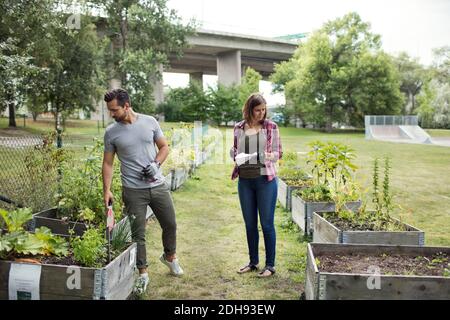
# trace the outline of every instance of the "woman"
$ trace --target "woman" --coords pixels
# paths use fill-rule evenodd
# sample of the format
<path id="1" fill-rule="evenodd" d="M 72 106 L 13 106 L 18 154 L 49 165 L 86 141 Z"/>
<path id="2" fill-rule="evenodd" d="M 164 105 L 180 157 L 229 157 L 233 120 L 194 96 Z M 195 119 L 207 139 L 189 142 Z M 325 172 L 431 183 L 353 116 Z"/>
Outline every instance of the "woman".
<path id="1" fill-rule="evenodd" d="M 246 228 L 246 233 L 249 252 L 249 264 L 239 269 L 238 273 L 244 273 L 258 270 L 259 257 L 258 252 L 259 235 L 258 230 L 258 212 L 260 218 L 264 239 L 266 255 L 265 267 L 259 273 L 259 277 L 269 277 L 275 273 L 275 258 L 276 236 L 274 224 L 274 215 L 277 196 L 277 183 L 275 165 L 276 161 L 281 158 L 282 154 L 281 142 L 277 125 L 266 118 L 267 111 L 265 98 L 260 94 L 255 92 L 247 100 L 243 108 L 243 120 L 234 126 L 234 143 L 231 154 L 236 163 L 232 175 L 232 180 L 239 176 L 238 189 L 240 203 Z"/>

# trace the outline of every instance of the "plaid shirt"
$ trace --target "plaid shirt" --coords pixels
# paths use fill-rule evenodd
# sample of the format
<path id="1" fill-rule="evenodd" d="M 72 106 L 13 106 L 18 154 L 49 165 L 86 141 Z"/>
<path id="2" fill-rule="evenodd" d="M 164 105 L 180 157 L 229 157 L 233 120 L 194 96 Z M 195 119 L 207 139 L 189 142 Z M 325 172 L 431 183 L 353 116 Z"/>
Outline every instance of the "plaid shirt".
<path id="1" fill-rule="evenodd" d="M 262 170 L 262 174 L 267 176 L 268 181 L 273 180 L 276 176 L 276 169 L 275 164 L 282 156 L 282 147 L 277 124 L 271 121 L 266 119 L 263 123 L 261 131 L 266 139 L 265 152 L 274 154 L 274 160 L 265 160 L 265 166 Z M 240 141 L 240 137 L 245 134 L 244 129 L 245 124 L 245 120 L 243 120 L 234 125 L 234 143 L 233 147 L 230 152 L 234 162 L 238 151 L 238 142 Z M 232 173 L 231 179 L 235 179 L 239 174 L 239 169 L 236 164 Z"/>

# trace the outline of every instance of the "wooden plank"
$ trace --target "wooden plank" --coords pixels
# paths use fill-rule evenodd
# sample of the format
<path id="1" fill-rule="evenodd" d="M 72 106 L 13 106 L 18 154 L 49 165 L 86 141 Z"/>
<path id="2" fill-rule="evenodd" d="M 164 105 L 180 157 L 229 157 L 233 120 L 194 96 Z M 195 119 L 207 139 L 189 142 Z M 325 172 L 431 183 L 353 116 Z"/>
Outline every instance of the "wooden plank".
<path id="1" fill-rule="evenodd" d="M 70 221 L 65 222 L 57 217 L 57 211 L 55 207 L 51 209 L 39 212 L 33 215 L 33 228 L 29 228 L 34 232 L 34 228 L 38 228 L 44 226 L 49 228 L 54 234 L 63 235 L 69 235 L 69 229 L 73 229 L 76 235 L 82 236 L 87 229 L 86 225 L 82 223 Z"/>
<path id="2" fill-rule="evenodd" d="M 406 231 L 402 232 L 398 231 L 397 232 L 381 231 L 342 231 L 342 239 L 341 243 L 355 243 L 376 244 L 399 245 L 422 245 L 420 240 L 424 233 L 417 231 Z"/>
<path id="3" fill-rule="evenodd" d="M 306 232 L 305 210 L 305 206 L 304 202 L 299 196 L 293 195 L 291 200 L 292 204 L 291 216 L 293 221 L 300 227 L 300 229 Z"/>
<path id="4" fill-rule="evenodd" d="M 313 214 L 313 243 L 341 243 L 341 235 L 342 235 L 341 231 L 320 215 L 315 212 Z"/>
<path id="5" fill-rule="evenodd" d="M 73 296 L 88 299 L 92 299 L 94 290 L 94 275 L 95 269 L 91 268 L 72 266 L 71 269 L 78 269 L 80 272 L 80 287 L 78 288 L 69 289 L 68 284 L 69 277 L 73 276 L 73 272 L 69 272 L 68 266 L 50 265 L 42 265 L 40 287 L 40 292 L 44 294 L 66 296 Z"/>
<path id="6" fill-rule="evenodd" d="M 318 274 L 317 266 L 315 265 L 314 256 L 312 252 L 311 248 L 308 243 L 307 252 L 306 277 L 305 280 L 305 294 L 306 300 L 315 300 L 317 295 L 318 285 L 317 281 L 319 272 Z"/>
<path id="7" fill-rule="evenodd" d="M 176 168 L 176 169 L 172 171 L 173 179 L 173 190 L 175 190 L 179 188 L 186 180 L 187 178 L 187 174 L 184 168 Z"/>
<path id="8" fill-rule="evenodd" d="M 283 208 L 286 208 L 287 204 L 287 185 L 282 179 L 278 179 L 278 199 L 280 203 Z"/>
<path id="9" fill-rule="evenodd" d="M 326 294 L 325 299 L 349 299 L 354 300 L 358 299 L 383 300 L 450 300 L 450 278 L 436 277 L 393 276 L 379 276 L 380 282 L 379 288 L 369 289 L 368 280 L 369 284 L 373 283 L 369 277 L 373 277 L 375 275 L 361 275 L 326 273 Z"/>
<path id="10" fill-rule="evenodd" d="M 9 298 L 8 287 L 8 283 L 10 267 L 10 263 L 2 263 L 5 261 L 0 261 L 0 300 L 6 300 Z"/>
<path id="11" fill-rule="evenodd" d="M 126 300 L 131 294 L 133 290 L 135 283 L 136 278 L 136 274 L 133 272 L 134 273 L 129 273 L 126 277 L 122 279 L 122 281 L 111 288 L 110 289 L 107 294 L 106 299 L 109 300 Z"/>
<path id="12" fill-rule="evenodd" d="M 121 285 L 124 279 L 128 279 L 130 274 L 134 274 L 135 267 L 136 263 L 136 253 L 137 247 L 136 243 L 133 243 L 123 252 L 107 266 L 105 268 L 107 275 L 107 281 L 105 285 L 106 291 L 107 296 L 116 285 Z"/>
<path id="13" fill-rule="evenodd" d="M 171 189 L 172 183 L 172 171 L 170 171 L 165 177 L 165 182 L 168 186 L 170 190 Z"/>

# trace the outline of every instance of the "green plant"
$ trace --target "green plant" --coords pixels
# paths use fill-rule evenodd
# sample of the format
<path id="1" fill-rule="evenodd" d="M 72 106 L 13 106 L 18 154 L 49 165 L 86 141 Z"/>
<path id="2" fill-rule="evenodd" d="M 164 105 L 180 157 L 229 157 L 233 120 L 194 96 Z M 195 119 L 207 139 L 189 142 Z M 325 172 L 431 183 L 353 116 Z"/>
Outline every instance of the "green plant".
<path id="1" fill-rule="evenodd" d="M 116 224 L 112 232 L 111 249 L 115 252 L 122 252 L 132 241 L 132 232 L 131 228 L 134 219 L 128 215 L 117 224 Z"/>
<path id="2" fill-rule="evenodd" d="M 105 213 L 105 209 L 103 199 L 102 168 L 103 142 L 98 139 L 94 139 L 94 146 L 84 148 L 89 152 L 88 155 L 80 164 L 74 163 L 67 163 L 63 168 L 63 176 L 61 182 L 61 191 L 57 194 L 58 204 L 58 213 L 60 217 L 66 217 L 70 220 L 87 222 L 98 226 L 104 221 Z M 113 204 L 113 208 L 116 220 L 119 220 L 122 210 L 121 184 L 119 167 L 117 161 L 114 166 L 114 171 L 111 189 L 115 197 Z"/>
<path id="3" fill-rule="evenodd" d="M 307 201 L 331 201 L 333 196 L 340 192 L 349 193 L 353 196 L 355 193 L 355 184 L 352 183 L 352 174 L 358 167 L 352 162 L 355 158 L 354 150 L 348 146 L 338 143 L 330 142 L 324 143 L 320 141 L 313 141 L 308 145 L 312 148 L 308 153 L 307 165 L 312 166 L 311 172 L 313 177 L 314 185 L 303 190 L 302 194 L 310 199 L 312 199 Z M 319 200 L 311 200 L 313 199 L 321 199 Z"/>
<path id="4" fill-rule="evenodd" d="M 77 237 L 73 239 L 71 244 L 73 252 L 74 259 L 78 262 L 87 267 L 101 267 L 106 257 L 106 252 L 104 235 L 96 228 L 88 228 L 88 230 L 84 233 L 82 237 Z"/>
<path id="5" fill-rule="evenodd" d="M 30 209 L 28 208 L 23 208 L 12 211 L 8 211 L 0 209 L 0 216 L 2 217 L 8 233 L 10 233 L 24 230 L 23 225 L 27 222 L 32 219 L 32 213 Z"/>
<path id="6" fill-rule="evenodd" d="M 64 256 L 68 255 L 68 245 L 65 239 L 61 237 L 52 234 L 49 228 L 43 227 L 37 228 L 34 233 L 27 232 L 23 227 L 28 221 L 32 219 L 31 209 L 26 208 L 8 212 L 4 210 L 0 210 L 0 215 L 5 223 L 6 228 L 6 232 L 3 234 L 0 233 L 0 258 L 5 259 L 9 256 L 26 255 L 51 255 Z"/>
<path id="7" fill-rule="evenodd" d="M 310 187 L 303 189 L 294 191 L 293 194 L 298 195 L 303 199 L 306 201 L 317 202 L 323 201 L 324 202 L 328 202 L 333 200 L 332 198 L 332 194 L 330 188 L 326 185 L 321 184 L 319 185 L 314 185 Z"/>
<path id="8" fill-rule="evenodd" d="M 66 240 L 62 237 L 54 235 L 49 228 L 45 227 L 35 228 L 35 237 L 43 242 L 43 246 L 41 254 L 47 255 L 66 256 L 69 254 L 68 248 L 68 244 Z"/>
<path id="9" fill-rule="evenodd" d="M 288 185 L 292 186 L 296 186 L 300 187 L 305 186 L 311 186 L 313 181 L 312 182 L 311 176 L 306 173 L 305 171 L 300 168 L 296 166 L 293 167 L 284 165 L 279 169 L 278 176 L 285 181 Z"/>
<path id="10" fill-rule="evenodd" d="M 382 191 L 379 190 L 379 171 L 378 158 L 375 158 L 373 166 L 373 196 L 372 200 L 375 205 L 375 211 L 376 219 L 380 223 L 386 223 L 392 220 L 391 217 L 391 213 L 393 208 L 392 199 L 393 198 L 390 192 L 390 180 L 389 176 L 391 167 L 389 158 L 386 156 L 384 160 L 384 176 L 382 188 Z"/>

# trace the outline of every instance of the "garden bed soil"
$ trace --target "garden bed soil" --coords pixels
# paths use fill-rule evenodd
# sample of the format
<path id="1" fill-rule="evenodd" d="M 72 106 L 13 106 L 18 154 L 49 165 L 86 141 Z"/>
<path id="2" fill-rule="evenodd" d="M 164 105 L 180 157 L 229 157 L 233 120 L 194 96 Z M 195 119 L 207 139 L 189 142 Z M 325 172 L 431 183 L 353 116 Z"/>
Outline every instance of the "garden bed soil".
<path id="1" fill-rule="evenodd" d="M 321 255 L 315 256 L 320 261 L 318 267 L 321 272 L 338 273 L 344 273 L 367 274 L 371 266 L 377 266 L 380 270 L 380 274 L 389 275 L 405 275 L 450 277 L 450 258 L 448 254 L 442 253 L 438 253 L 430 255 L 420 256 L 408 256 L 396 254 L 389 255 L 385 254 L 372 255 L 353 253 L 355 254 L 343 255 L 335 254 Z"/>
<path id="2" fill-rule="evenodd" d="M 339 218 L 337 215 L 333 215 L 332 213 L 324 213 L 322 215 L 327 215 L 323 217 L 329 222 L 338 228 L 344 231 L 387 231 L 385 230 L 376 230 L 373 225 L 367 223 L 363 224 L 354 224 L 351 222 L 347 220 Z M 397 227 L 399 228 L 394 231 L 408 231 L 408 228 L 404 225 L 400 224 L 395 220 L 391 220 L 392 223 Z"/>

